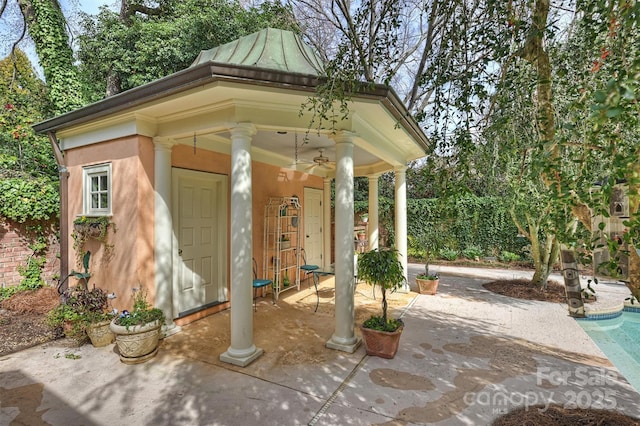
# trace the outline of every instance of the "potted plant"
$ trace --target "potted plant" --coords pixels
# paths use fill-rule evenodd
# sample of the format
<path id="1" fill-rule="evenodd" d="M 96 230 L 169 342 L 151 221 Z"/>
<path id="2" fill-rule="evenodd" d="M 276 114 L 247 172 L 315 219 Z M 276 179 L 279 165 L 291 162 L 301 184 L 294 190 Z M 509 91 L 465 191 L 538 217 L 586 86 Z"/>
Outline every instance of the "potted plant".
<path id="1" fill-rule="evenodd" d="M 416 241 L 418 245 L 418 248 L 424 252 L 425 264 L 425 271 L 417 277 L 416 281 L 420 294 L 435 294 L 435 289 L 433 293 L 422 293 L 419 280 L 423 280 L 429 278 L 432 282 L 435 276 L 436 283 L 432 283 L 429 285 L 434 286 L 436 290 L 439 282 L 439 278 L 437 274 L 433 274 L 429 272 L 429 263 L 434 254 L 438 252 L 441 247 L 441 239 L 438 234 L 441 227 L 433 225 L 434 226 L 427 226 L 423 227 L 420 233 L 416 237 Z"/>
<path id="2" fill-rule="evenodd" d="M 91 342 L 94 347 L 101 347 L 106 346 L 114 342 L 115 336 L 110 327 L 110 323 L 114 316 L 112 312 L 96 312 L 89 315 L 88 319 L 89 319 L 86 332 Z"/>
<path id="3" fill-rule="evenodd" d="M 398 252 L 394 249 L 388 249 L 380 250 L 376 249 L 360 255 L 358 261 L 358 278 L 366 281 L 370 284 L 380 286 L 382 297 L 382 316 L 373 316 L 366 320 L 360 328 L 367 354 L 387 358 L 393 358 L 397 351 L 400 337 L 404 324 L 401 319 L 387 319 L 387 304 L 386 295 L 387 291 L 393 292 L 406 282 L 402 265 L 398 259 Z"/>
<path id="4" fill-rule="evenodd" d="M 94 286 L 91 290 L 88 286 L 78 285 L 72 293 L 66 303 L 82 314 L 85 325 L 85 331 L 94 346 L 99 347 L 106 346 L 113 343 L 115 337 L 109 328 L 109 324 L 114 315 L 108 308 L 108 297 L 106 291 L 100 288 Z"/>
<path id="5" fill-rule="evenodd" d="M 367 223 L 368 221 L 369 216 L 368 213 L 363 213 L 360 215 L 362 223 Z"/>
<path id="6" fill-rule="evenodd" d="M 114 336 L 109 330 L 109 323 L 113 315 L 108 310 L 108 297 L 105 291 L 95 286 L 91 289 L 82 282 L 76 286 L 65 291 L 62 295 L 62 303 L 48 313 L 47 320 L 51 327 L 61 327 L 65 335 L 79 345 L 83 344 L 89 338 L 94 346 L 98 347 L 107 345 L 113 342 Z"/>
<path id="7" fill-rule="evenodd" d="M 425 274 L 420 274 L 416 277 L 416 281 L 418 288 L 420 294 L 433 295 L 437 293 L 437 289 L 439 284 L 439 278 L 438 274 L 434 274 L 424 273 Z"/>
<path id="8" fill-rule="evenodd" d="M 280 248 L 283 249 L 287 249 L 291 247 L 291 243 L 289 237 L 285 235 L 282 235 L 280 239 Z"/>
<path id="9" fill-rule="evenodd" d="M 61 303 L 47 313 L 46 320 L 48 326 L 55 330 L 57 336 L 65 336 L 76 346 L 81 346 L 87 341 L 86 326 L 86 322 L 83 316 L 66 303 Z"/>
<path id="10" fill-rule="evenodd" d="M 161 329 L 164 319 L 164 315 L 161 309 L 151 307 L 147 300 L 147 291 L 142 287 L 138 289 L 134 288 L 133 304 L 133 308 L 131 312 L 124 310 L 120 315 L 115 317 L 110 323 L 110 328 L 116 337 L 116 343 L 120 356 L 121 362 L 128 364 L 136 364 L 144 362 L 154 357 L 158 350 Z"/>
<path id="11" fill-rule="evenodd" d="M 73 248 L 77 254 L 78 264 L 81 264 L 85 251 L 84 246 L 89 239 L 94 239 L 104 244 L 105 250 L 105 254 L 108 256 L 113 248 L 113 245 L 108 242 L 109 231 L 110 227 L 115 232 L 115 225 L 108 216 L 78 216 L 73 223 L 73 230 L 70 236 L 74 239 Z"/>

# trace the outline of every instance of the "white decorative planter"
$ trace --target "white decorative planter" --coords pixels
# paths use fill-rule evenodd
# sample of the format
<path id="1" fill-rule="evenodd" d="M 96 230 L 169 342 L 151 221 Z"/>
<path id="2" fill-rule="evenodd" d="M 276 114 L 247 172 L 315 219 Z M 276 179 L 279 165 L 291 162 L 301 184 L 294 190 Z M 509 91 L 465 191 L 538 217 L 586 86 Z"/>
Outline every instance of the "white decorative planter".
<path id="1" fill-rule="evenodd" d="M 110 320 L 106 320 L 97 323 L 93 323 L 88 325 L 86 332 L 90 339 L 93 346 L 97 347 L 101 347 L 106 346 L 112 343 L 115 338 L 114 334 L 110 329 Z"/>
<path id="2" fill-rule="evenodd" d="M 153 357 L 157 354 L 162 322 L 157 320 L 153 322 L 142 325 L 126 327 L 115 324 L 115 318 L 110 324 L 110 328 L 116 337 L 116 342 L 120 355 L 121 362 L 128 364 L 136 364 L 145 362 Z"/>

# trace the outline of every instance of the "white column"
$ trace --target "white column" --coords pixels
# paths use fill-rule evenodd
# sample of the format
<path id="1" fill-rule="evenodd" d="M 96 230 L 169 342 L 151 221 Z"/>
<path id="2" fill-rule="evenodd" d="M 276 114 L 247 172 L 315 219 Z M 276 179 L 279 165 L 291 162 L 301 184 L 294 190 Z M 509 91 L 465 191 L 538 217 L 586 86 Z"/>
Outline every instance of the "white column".
<path id="1" fill-rule="evenodd" d="M 407 209 L 406 186 L 406 166 L 403 166 L 395 168 L 395 246 L 398 251 L 400 261 L 404 270 L 405 280 L 402 290 L 409 293 L 408 274 L 407 268 L 408 264 L 407 256 L 408 254 L 407 245 Z"/>
<path id="2" fill-rule="evenodd" d="M 247 123 L 242 123 L 234 126 L 231 130 L 231 248 L 230 270 L 231 290 L 231 319 L 230 323 L 231 333 L 231 341 L 228 350 L 220 355 L 221 361 L 244 367 L 256 359 L 263 353 L 262 349 L 256 348 L 253 342 L 252 272 L 252 177 L 251 140 L 256 131 L 254 125 Z"/>
<path id="3" fill-rule="evenodd" d="M 352 135 L 345 132 L 340 132 L 333 138 L 336 142 L 336 179 L 335 202 L 335 308 L 335 333 L 325 345 L 329 348 L 352 353 L 357 349 L 361 341 L 355 337 L 354 330 L 355 313 L 354 308 L 354 247 L 353 236 L 354 214 L 354 186 L 353 153 L 354 148 Z"/>
<path id="4" fill-rule="evenodd" d="M 173 307 L 173 258 L 171 200 L 172 171 L 171 166 L 171 159 L 173 142 L 155 137 L 154 142 L 154 187 L 155 191 L 154 200 L 154 251 L 155 283 L 155 298 L 154 305 L 163 311 L 166 319 L 163 328 L 165 336 L 173 334 L 180 330 L 173 321 L 174 316 Z"/>
<path id="5" fill-rule="evenodd" d="M 323 181 L 323 264 L 322 266 L 324 270 L 329 270 L 331 265 L 331 182 L 332 178 L 324 178 Z"/>
<path id="6" fill-rule="evenodd" d="M 380 174 L 376 174 L 368 177 L 369 188 L 368 189 L 368 233 L 369 251 L 379 248 L 379 190 L 378 181 Z"/>

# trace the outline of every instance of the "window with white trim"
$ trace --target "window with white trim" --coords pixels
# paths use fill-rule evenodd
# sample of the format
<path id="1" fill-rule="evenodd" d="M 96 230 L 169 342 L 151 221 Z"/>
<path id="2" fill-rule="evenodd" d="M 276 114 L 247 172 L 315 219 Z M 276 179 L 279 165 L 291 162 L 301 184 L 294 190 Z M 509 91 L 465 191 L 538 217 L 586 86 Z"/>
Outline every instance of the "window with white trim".
<path id="1" fill-rule="evenodd" d="M 111 163 L 85 167 L 83 169 L 83 214 L 90 216 L 102 216 L 111 214 Z"/>

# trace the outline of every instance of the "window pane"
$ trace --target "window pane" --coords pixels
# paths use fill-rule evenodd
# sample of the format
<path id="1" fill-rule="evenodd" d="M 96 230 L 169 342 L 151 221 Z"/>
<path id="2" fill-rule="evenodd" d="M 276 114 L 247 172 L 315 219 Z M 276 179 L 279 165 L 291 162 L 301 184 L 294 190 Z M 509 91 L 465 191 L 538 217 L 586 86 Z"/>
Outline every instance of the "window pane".
<path id="1" fill-rule="evenodd" d="M 83 214 L 92 215 L 100 215 L 110 213 L 111 187 L 110 165 L 97 165 L 84 168 L 84 175 Z"/>

